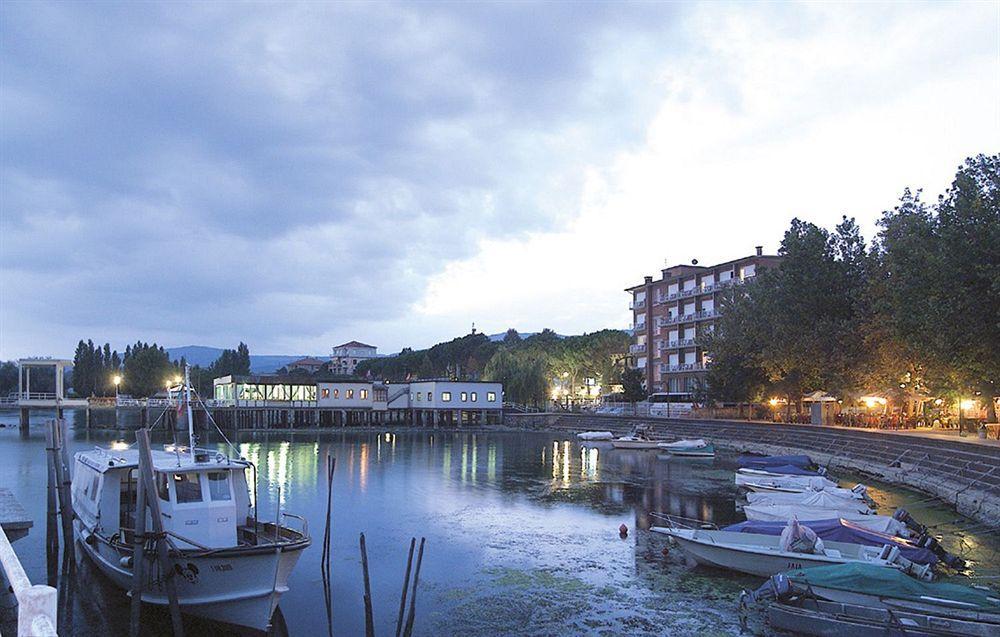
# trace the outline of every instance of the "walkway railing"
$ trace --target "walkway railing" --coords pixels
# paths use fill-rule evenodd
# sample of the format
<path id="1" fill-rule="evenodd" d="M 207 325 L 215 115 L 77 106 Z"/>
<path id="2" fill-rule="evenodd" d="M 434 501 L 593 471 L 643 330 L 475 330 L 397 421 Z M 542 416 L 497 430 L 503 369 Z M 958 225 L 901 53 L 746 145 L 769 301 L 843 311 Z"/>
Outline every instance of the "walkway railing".
<path id="1" fill-rule="evenodd" d="M 4 531 L 0 526 L 0 566 L 18 603 L 18 624 L 17 633 L 18 637 L 55 637 L 57 633 L 57 589 L 43 585 L 32 585 L 25 572 Z"/>

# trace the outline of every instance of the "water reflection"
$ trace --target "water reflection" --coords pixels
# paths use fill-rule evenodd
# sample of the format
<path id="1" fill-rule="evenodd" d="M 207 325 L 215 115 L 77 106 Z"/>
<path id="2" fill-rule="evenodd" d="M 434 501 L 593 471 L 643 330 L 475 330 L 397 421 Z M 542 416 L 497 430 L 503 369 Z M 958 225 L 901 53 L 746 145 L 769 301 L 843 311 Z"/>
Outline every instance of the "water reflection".
<path id="1" fill-rule="evenodd" d="M 290 631 L 298 636 L 329 633 L 326 616 L 319 610 L 323 588 L 320 573 L 321 541 L 326 502 L 325 469 L 328 457 L 336 458 L 333 497 L 331 609 L 334 634 L 364 634 L 357 533 L 367 533 L 378 634 L 392 634 L 409 538 L 427 536 L 415 634 L 495 635 L 530 632 L 542 634 L 693 634 L 706 629 L 725 634 L 736 623 L 732 592 L 743 580 L 707 575 L 663 562 L 659 537 L 643 530 L 658 522 L 649 514 L 659 512 L 726 523 L 736 520 L 731 458 L 701 459 L 659 458 L 655 452 L 617 450 L 606 444 L 582 444 L 565 436 L 536 433 L 417 432 L 402 430 L 365 433 L 259 433 L 241 438 L 238 451 L 257 466 L 259 511 L 268 520 L 278 508 L 308 517 L 315 539 L 291 577 L 291 590 L 280 602 Z M 0 481 L 18 494 L 37 522 L 30 535 L 17 543 L 33 581 L 44 581 L 44 433 L 39 429 L 22 442 L 14 430 L 0 430 Z M 65 634 L 122 634 L 127 632 L 128 598 L 81 562 L 75 591 L 67 587 L 72 624 Z M 73 444 L 79 450 L 119 435 L 75 430 Z M 969 534 L 968 544 L 997 548 L 993 537 Z M 170 624 L 153 609 L 150 635 Z M 616 530 L 623 521 L 634 531 L 623 541 Z M 981 562 L 998 566 L 984 549 Z"/>

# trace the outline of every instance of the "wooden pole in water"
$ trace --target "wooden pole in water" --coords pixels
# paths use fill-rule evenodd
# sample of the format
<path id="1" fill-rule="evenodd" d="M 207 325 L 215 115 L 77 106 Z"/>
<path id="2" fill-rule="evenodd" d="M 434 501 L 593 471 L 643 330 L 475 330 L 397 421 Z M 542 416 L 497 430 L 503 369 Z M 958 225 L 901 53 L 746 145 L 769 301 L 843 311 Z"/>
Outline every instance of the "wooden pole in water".
<path id="1" fill-rule="evenodd" d="M 166 585 L 174 637 L 183 637 L 184 633 L 177 595 L 174 569 L 169 558 L 165 535 L 163 529 L 158 497 L 156 493 L 153 474 L 149 433 L 148 429 L 141 429 L 136 432 L 139 454 L 139 468 L 146 493 L 147 504 L 150 509 L 158 561 Z"/>
<path id="2" fill-rule="evenodd" d="M 404 637 L 411 637 L 415 618 L 415 603 L 420 571 L 422 562 L 422 558 L 424 550 L 425 538 L 421 538 L 416 566 L 414 574 L 412 590 L 410 598 L 410 605 L 405 628 L 403 633 Z"/>
<path id="3" fill-rule="evenodd" d="M 405 571 L 404 581 L 396 626 L 395 637 L 400 637 L 403 626 L 403 621 L 410 577 L 413 557 L 416 539 L 412 537 L 410 543 L 407 563 Z"/>
<path id="4" fill-rule="evenodd" d="M 364 533 L 360 533 L 360 548 L 362 560 L 364 587 L 364 599 L 365 617 L 366 637 L 374 637 L 373 615 L 371 595 L 367 553 Z"/>
<path id="5" fill-rule="evenodd" d="M 146 492 L 142 472 L 139 472 L 136 493 L 137 498 L 135 510 L 135 519 L 133 533 L 132 576 L 130 622 L 130 637 L 138 637 L 141 612 L 141 596 L 143 583 L 145 575 L 145 562 L 144 555 L 146 528 Z"/>
<path id="6" fill-rule="evenodd" d="M 70 477 L 68 464 L 68 453 L 66 449 L 66 427 L 64 419 L 50 421 L 49 425 L 53 431 L 53 437 L 56 442 L 55 461 L 55 467 L 56 477 L 58 481 L 57 488 L 59 499 L 59 508 L 62 526 L 64 549 L 64 562 L 67 566 L 71 563 L 74 549 L 73 534 L 73 509 L 70 492 Z"/>
<path id="7" fill-rule="evenodd" d="M 51 553 L 58 553 L 59 543 L 58 536 L 57 505 L 57 488 L 59 480 L 56 471 L 54 428 L 50 423 L 46 430 L 47 490 L 47 506 L 46 541 L 47 551 Z"/>

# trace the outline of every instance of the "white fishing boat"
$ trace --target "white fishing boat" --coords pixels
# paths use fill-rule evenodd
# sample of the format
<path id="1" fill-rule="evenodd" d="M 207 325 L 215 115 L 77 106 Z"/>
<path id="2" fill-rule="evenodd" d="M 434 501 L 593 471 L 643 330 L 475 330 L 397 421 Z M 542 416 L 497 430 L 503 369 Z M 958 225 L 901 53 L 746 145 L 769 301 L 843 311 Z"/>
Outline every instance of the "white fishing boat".
<path id="1" fill-rule="evenodd" d="M 805 490 L 815 490 L 840 487 L 837 483 L 827 478 L 819 476 L 782 475 L 754 469 L 739 469 L 735 475 L 735 482 L 737 486 L 746 487 L 750 485 L 769 485 L 778 488 L 788 489 L 790 487 L 795 487 Z"/>
<path id="2" fill-rule="evenodd" d="M 289 575 L 305 548 L 311 543 L 305 519 L 285 512 L 273 521 L 259 521 L 256 507 L 256 467 L 244 459 L 194 447 L 189 388 L 185 386 L 190 446 L 169 446 L 151 452 L 152 470 L 166 540 L 181 612 L 265 632 L 282 594 L 287 591 Z M 129 591 L 133 584 L 139 451 L 117 442 L 111 448 L 75 453 L 72 487 L 75 535 L 89 558 L 119 587 Z M 146 551 L 141 601 L 157 605 L 169 604 L 165 581 L 154 551 Z M 155 528 L 147 508 L 145 525 L 148 532 Z M 284 524 L 287 518 L 297 520 L 297 530 Z M 247 480 L 246 470 L 252 469 L 251 483 Z"/>
<path id="3" fill-rule="evenodd" d="M 824 491 L 795 493 L 777 492 L 750 492 L 746 494 L 748 503 L 760 505 L 795 505 L 841 511 L 854 512 L 864 514 L 874 513 L 866 501 L 848 496 L 841 496 L 832 491 L 822 490 Z M 843 490 L 850 494 L 850 490 Z"/>
<path id="4" fill-rule="evenodd" d="M 589 431 L 587 432 L 581 432 L 577 434 L 578 439 L 585 441 L 611 441 L 614 437 L 613 433 L 609 431 Z"/>
<path id="5" fill-rule="evenodd" d="M 672 538 L 686 554 L 700 564 L 766 577 L 786 570 L 803 569 L 834 564 L 861 563 L 890 568 L 901 568 L 922 579 L 931 579 L 933 575 L 929 565 L 917 565 L 899 556 L 898 548 L 889 546 L 877 547 L 837 542 L 824 542 L 822 552 L 806 553 L 781 549 L 779 536 L 698 529 L 688 529 L 664 527 L 651 527 L 651 531 L 662 533 Z"/>
<path id="6" fill-rule="evenodd" d="M 828 519 L 838 517 L 854 522 L 863 522 L 866 518 L 875 517 L 871 514 L 861 513 L 854 509 L 832 509 L 824 507 L 813 507 L 790 504 L 747 504 L 742 509 L 748 520 L 767 521 L 781 521 L 786 522 L 794 517 L 800 520 L 811 520 Z"/>

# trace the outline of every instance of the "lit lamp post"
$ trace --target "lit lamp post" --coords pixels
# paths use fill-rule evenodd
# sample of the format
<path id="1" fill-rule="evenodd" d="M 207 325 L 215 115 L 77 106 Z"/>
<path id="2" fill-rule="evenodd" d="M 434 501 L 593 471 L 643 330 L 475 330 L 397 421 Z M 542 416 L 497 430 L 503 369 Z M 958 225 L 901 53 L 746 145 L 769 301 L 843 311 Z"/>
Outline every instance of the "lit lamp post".
<path id="1" fill-rule="evenodd" d="M 963 399 L 959 398 L 959 422 L 960 436 L 965 436 L 964 414 L 966 410 L 972 409 L 977 402 L 973 399 Z"/>
<path id="2" fill-rule="evenodd" d="M 115 387 L 115 391 L 116 403 L 119 395 L 119 387 L 122 381 L 122 377 L 117 374 L 113 376 L 113 383 Z"/>
<path id="3" fill-rule="evenodd" d="M 768 402 L 772 409 L 772 421 L 776 423 L 776 417 L 777 411 L 779 404 L 779 399 L 773 396 Z"/>

